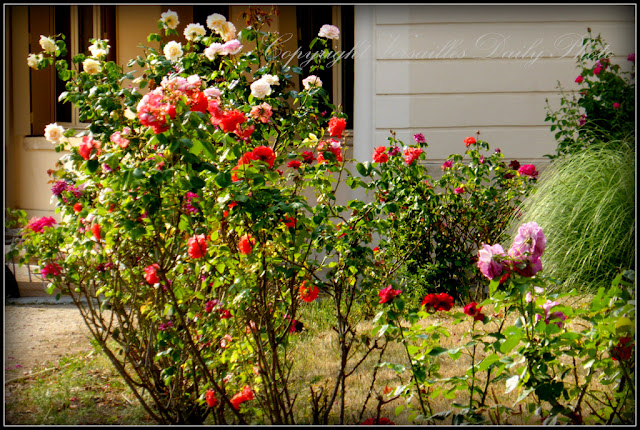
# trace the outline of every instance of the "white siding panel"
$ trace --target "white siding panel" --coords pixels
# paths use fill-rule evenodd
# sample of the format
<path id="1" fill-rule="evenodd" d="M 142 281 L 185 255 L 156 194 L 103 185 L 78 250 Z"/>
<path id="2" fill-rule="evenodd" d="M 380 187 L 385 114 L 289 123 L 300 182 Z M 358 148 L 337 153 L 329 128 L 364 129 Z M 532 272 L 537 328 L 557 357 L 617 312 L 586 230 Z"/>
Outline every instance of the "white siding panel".
<path id="1" fill-rule="evenodd" d="M 559 97 L 554 93 L 527 93 L 515 94 L 511 93 L 497 94 L 489 93 L 485 94 L 416 95 L 411 97 L 401 96 L 377 96 L 375 100 L 376 108 L 376 128 L 388 129 L 395 128 L 473 127 L 506 125 L 521 126 L 544 125 L 546 97 L 554 107 L 559 105 Z"/>
<path id="2" fill-rule="evenodd" d="M 562 23 L 549 22 L 536 24 L 502 23 L 498 25 L 491 23 L 459 24 L 438 25 L 434 24 L 398 25 L 376 26 L 376 59 L 386 59 L 440 60 L 447 59 L 513 59 L 562 58 L 575 56 L 580 53 L 583 38 L 587 35 L 586 26 L 583 22 L 566 22 Z M 635 50 L 635 30 L 633 22 L 616 23 L 607 22 L 590 24 L 594 34 L 602 33 L 612 52 L 619 55 L 627 55 Z"/>
<path id="3" fill-rule="evenodd" d="M 554 153 L 557 146 L 548 125 L 538 127 L 482 127 L 480 138 L 489 143 L 492 152 L 499 147 L 506 159 L 531 160 L 548 160 L 543 155 Z M 420 132 L 424 134 L 428 144 L 427 153 L 427 161 L 440 165 L 450 154 L 463 154 L 466 148 L 462 140 L 469 136 L 474 136 L 478 129 L 463 127 L 452 129 L 429 129 L 395 130 L 397 138 L 406 144 L 414 144 L 413 135 Z M 375 134 L 375 147 L 388 144 L 389 130 L 379 130 Z"/>
<path id="4" fill-rule="evenodd" d="M 376 24 L 383 24 L 448 23 L 464 22 L 468 23 L 487 22 L 553 22 L 576 21 L 580 22 L 627 21 L 632 20 L 634 15 L 634 7 L 630 5 L 624 6 L 575 4 L 577 5 L 493 5 L 489 6 L 473 5 L 437 5 L 405 6 L 376 6 Z"/>

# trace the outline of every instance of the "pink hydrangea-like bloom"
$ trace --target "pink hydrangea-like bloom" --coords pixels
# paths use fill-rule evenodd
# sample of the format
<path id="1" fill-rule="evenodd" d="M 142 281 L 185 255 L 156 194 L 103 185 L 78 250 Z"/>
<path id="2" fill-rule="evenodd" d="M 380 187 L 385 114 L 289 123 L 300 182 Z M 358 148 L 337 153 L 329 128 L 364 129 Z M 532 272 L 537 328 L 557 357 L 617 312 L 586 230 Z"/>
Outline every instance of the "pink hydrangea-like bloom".
<path id="1" fill-rule="evenodd" d="M 61 273 L 62 268 L 56 263 L 47 263 L 40 271 L 41 275 L 45 278 L 49 278 L 51 276 L 59 276 Z"/>
<path id="2" fill-rule="evenodd" d="M 37 233 L 43 232 L 44 228 L 55 225 L 57 223 L 53 217 L 40 217 L 42 218 L 33 217 L 28 223 L 25 228 L 29 229 Z"/>
<path id="3" fill-rule="evenodd" d="M 585 125 L 586 121 L 586 115 L 585 114 L 581 115 L 581 116 L 579 120 L 579 126 L 581 126 Z"/>
<path id="4" fill-rule="evenodd" d="M 419 157 L 423 152 L 424 151 L 420 148 L 415 148 L 409 147 L 404 150 L 404 158 L 405 162 L 407 165 L 411 165 L 414 161 L 418 159 Z"/>
<path id="5" fill-rule="evenodd" d="M 579 75 L 575 80 L 576 83 L 580 84 L 582 83 L 584 79 L 582 75 Z"/>
<path id="6" fill-rule="evenodd" d="M 518 173 L 521 175 L 525 175 L 535 179 L 538 177 L 539 173 L 536 169 L 534 165 L 530 164 L 526 164 L 528 165 L 523 165 L 518 169 Z"/>
<path id="7" fill-rule="evenodd" d="M 417 144 L 421 144 L 426 142 L 426 140 L 425 136 L 421 133 L 418 133 L 414 135 L 414 139 Z"/>
<path id="8" fill-rule="evenodd" d="M 442 165 L 442 169 L 445 170 L 451 168 L 453 164 L 453 161 L 451 160 L 446 160 Z"/>
<path id="9" fill-rule="evenodd" d="M 506 257 L 504 250 L 500 244 L 498 244 L 491 246 L 484 243 L 478 253 L 478 257 L 477 266 L 484 276 L 491 280 L 502 274 L 504 266 L 503 258 Z"/>
<path id="10" fill-rule="evenodd" d="M 545 249 L 546 243 L 546 238 L 540 226 L 535 222 L 531 222 L 523 224 L 519 227 L 518 232 L 513 244 L 508 253 L 512 257 L 517 259 L 526 256 L 533 262 L 541 257 Z"/>
<path id="11" fill-rule="evenodd" d="M 599 75 L 604 68 L 600 62 L 601 61 L 597 61 L 595 66 L 593 70 L 594 75 Z"/>
<path id="12" fill-rule="evenodd" d="M 464 193 L 464 188 L 462 187 L 457 187 L 456 189 L 455 187 L 454 193 L 456 194 L 460 194 Z"/>
<path id="13" fill-rule="evenodd" d="M 633 54 L 629 54 L 627 60 L 631 62 L 635 62 L 635 53 L 631 53 Z"/>
<path id="14" fill-rule="evenodd" d="M 616 109 L 617 109 L 621 108 L 621 104 L 617 102 L 614 102 L 613 104 L 613 108 Z"/>

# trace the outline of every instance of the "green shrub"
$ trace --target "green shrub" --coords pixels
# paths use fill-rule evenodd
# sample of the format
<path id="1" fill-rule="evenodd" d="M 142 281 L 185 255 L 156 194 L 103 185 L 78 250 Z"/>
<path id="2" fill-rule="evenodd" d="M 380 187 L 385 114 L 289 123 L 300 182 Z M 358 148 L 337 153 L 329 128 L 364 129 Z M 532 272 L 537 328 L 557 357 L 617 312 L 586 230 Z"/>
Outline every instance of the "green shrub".
<path id="1" fill-rule="evenodd" d="M 513 218 L 507 231 L 513 236 L 518 225 L 524 222 L 535 221 L 543 228 L 549 238 L 545 255 L 545 272 L 556 278 L 567 288 L 576 287 L 589 292 L 607 284 L 615 274 L 617 267 L 634 268 L 635 246 L 634 240 L 635 232 L 635 151 L 631 142 L 622 142 L 609 142 L 591 146 L 578 153 L 557 160 L 545 171 L 533 192 L 522 204 L 520 215 Z"/>
<path id="2" fill-rule="evenodd" d="M 611 52 L 607 50 L 608 46 L 600 36 L 593 37 L 589 28 L 588 35 L 583 41 L 584 53 L 577 61 L 578 75 L 574 82 L 580 86 L 578 94 L 565 92 L 558 82 L 561 98 L 560 105 L 556 110 L 547 102 L 547 115 L 545 121 L 552 121 L 551 129 L 558 143 L 555 155 L 545 155 L 551 159 L 578 152 L 583 148 L 599 142 L 625 140 L 634 135 L 635 127 L 635 54 L 630 54 L 627 59 L 631 64 L 631 71 L 621 71 L 621 66 L 610 62 Z"/>

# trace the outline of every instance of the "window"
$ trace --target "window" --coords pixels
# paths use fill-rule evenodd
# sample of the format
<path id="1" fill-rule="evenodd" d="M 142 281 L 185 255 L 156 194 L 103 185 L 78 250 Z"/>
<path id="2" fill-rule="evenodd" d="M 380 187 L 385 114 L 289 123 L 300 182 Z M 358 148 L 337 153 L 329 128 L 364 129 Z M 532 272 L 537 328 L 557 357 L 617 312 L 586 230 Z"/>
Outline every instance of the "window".
<path id="1" fill-rule="evenodd" d="M 298 45 L 305 53 L 309 48 L 309 44 L 317 35 L 320 28 L 325 24 L 332 24 L 337 26 L 341 31 L 338 43 L 338 52 L 342 54 L 342 58 L 338 66 L 313 72 L 323 81 L 323 86 L 331 96 L 336 105 L 340 104 L 348 117 L 347 128 L 353 129 L 353 92 L 354 58 L 353 54 L 354 42 L 354 6 L 296 6 L 296 14 L 298 37 Z M 309 74 L 310 64 L 302 66 L 303 74 L 300 78 L 300 87 L 302 87 L 301 80 Z M 319 51 L 319 47 L 314 47 L 313 51 Z"/>
<path id="2" fill-rule="evenodd" d="M 68 53 L 64 58 L 71 67 L 78 67 L 70 62 L 74 55 L 81 53 L 88 54 L 89 40 L 93 38 L 108 39 L 111 46 L 107 61 L 115 61 L 116 57 L 115 36 L 115 6 L 94 6 L 29 6 L 29 34 L 30 52 L 40 52 L 41 48 L 39 44 L 40 35 L 50 35 L 65 34 Z M 41 70 L 30 69 L 31 99 L 31 135 L 43 135 L 45 126 L 50 123 L 55 122 L 67 126 L 79 127 L 78 114 L 68 103 L 57 103 L 58 96 L 65 90 L 65 83 L 58 79 L 54 67 Z"/>

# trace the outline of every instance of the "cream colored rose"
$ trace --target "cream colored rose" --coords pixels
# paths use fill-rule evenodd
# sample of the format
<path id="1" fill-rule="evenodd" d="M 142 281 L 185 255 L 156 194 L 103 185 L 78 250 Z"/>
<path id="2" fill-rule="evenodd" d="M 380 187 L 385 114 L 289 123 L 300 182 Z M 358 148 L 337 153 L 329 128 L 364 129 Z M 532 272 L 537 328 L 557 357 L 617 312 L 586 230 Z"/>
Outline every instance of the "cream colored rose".
<path id="1" fill-rule="evenodd" d="M 318 77 L 314 75 L 310 75 L 302 81 L 303 85 L 306 90 L 308 90 L 314 87 L 322 87 L 322 81 Z"/>
<path id="2" fill-rule="evenodd" d="M 183 54 L 181 43 L 173 41 L 169 41 L 165 46 L 163 51 L 166 58 L 171 61 L 174 61 L 181 57 Z"/>
<path id="3" fill-rule="evenodd" d="M 27 58 L 27 63 L 29 67 L 34 69 L 37 70 L 37 66 L 39 61 L 39 56 L 34 54 L 29 54 L 29 56 Z"/>
<path id="4" fill-rule="evenodd" d="M 217 55 L 227 55 L 227 52 L 223 50 L 223 46 L 221 43 L 213 42 L 209 47 L 204 50 L 204 54 L 209 60 L 213 61 Z"/>
<path id="5" fill-rule="evenodd" d="M 264 80 L 270 85 L 278 85 L 279 83 L 279 78 L 276 74 L 276 76 L 268 74 L 266 74 L 264 75 L 260 78 Z"/>
<path id="6" fill-rule="evenodd" d="M 127 119 L 132 120 L 136 118 L 136 114 L 128 107 L 127 107 L 124 113 L 124 115 Z"/>
<path id="7" fill-rule="evenodd" d="M 50 142 L 55 144 L 59 143 L 60 139 L 64 137 L 63 134 L 65 130 L 62 126 L 57 125 L 57 123 L 53 123 L 47 125 L 44 130 L 44 136 L 46 140 Z"/>
<path id="8" fill-rule="evenodd" d="M 169 10 L 167 10 L 167 11 L 161 14 L 161 20 L 168 28 L 172 29 L 176 29 L 179 23 L 178 16 L 176 12 Z"/>
<path id="9" fill-rule="evenodd" d="M 261 99 L 271 94 L 271 87 L 267 81 L 263 79 L 259 79 L 251 84 L 250 89 L 251 87 L 251 95 L 256 98 Z"/>
<path id="10" fill-rule="evenodd" d="M 52 53 L 56 51 L 57 47 L 54 41 L 54 40 L 51 39 L 42 35 L 41 36 L 39 41 L 41 48 L 47 52 L 48 52 Z"/>
<path id="11" fill-rule="evenodd" d="M 84 71 L 91 75 L 97 74 L 97 73 L 101 72 L 102 68 L 101 67 L 100 62 L 90 58 L 83 60 L 83 67 Z"/>
<path id="12" fill-rule="evenodd" d="M 88 48 L 92 56 L 98 58 L 106 57 L 107 56 L 109 51 L 110 45 L 106 45 L 107 40 L 102 41 L 98 40 L 88 47 Z"/>
<path id="13" fill-rule="evenodd" d="M 206 20 L 207 27 L 214 31 L 219 32 L 219 31 L 222 26 L 226 21 L 226 19 L 223 15 L 215 13 L 207 17 L 207 22 Z"/>
<path id="14" fill-rule="evenodd" d="M 318 34 L 319 37 L 330 39 L 339 39 L 339 35 L 340 33 L 339 29 L 335 26 L 327 24 L 326 24 L 321 27 L 321 28 Z"/>
<path id="15" fill-rule="evenodd" d="M 226 42 L 236 38 L 236 28 L 233 23 L 227 21 L 222 24 L 222 25 L 219 32 L 223 40 Z"/>
<path id="16" fill-rule="evenodd" d="M 194 41 L 198 36 L 206 36 L 206 29 L 200 24 L 196 23 L 192 23 L 187 25 L 184 31 L 184 35 L 186 39 L 190 41 Z"/>

